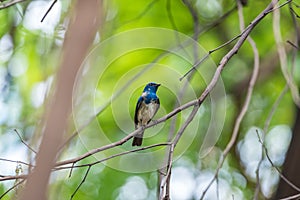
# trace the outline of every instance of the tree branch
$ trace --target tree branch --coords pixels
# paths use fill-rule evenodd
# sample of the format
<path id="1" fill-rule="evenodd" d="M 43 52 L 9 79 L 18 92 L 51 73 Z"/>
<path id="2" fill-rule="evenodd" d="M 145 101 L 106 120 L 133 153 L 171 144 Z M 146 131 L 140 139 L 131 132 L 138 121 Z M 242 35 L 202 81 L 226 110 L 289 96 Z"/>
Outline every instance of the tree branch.
<path id="1" fill-rule="evenodd" d="M 213 183 L 218 176 L 219 172 L 219 171 L 223 165 L 224 162 L 226 157 L 234 144 L 238 135 L 238 132 L 241 121 L 247 110 L 251 97 L 253 89 L 254 84 L 257 78 L 259 64 L 258 61 L 258 54 L 257 49 L 252 40 L 253 49 L 255 57 L 255 63 L 253 72 L 251 80 L 248 89 L 246 100 L 242 109 L 236 121 L 234 128 L 233 133 L 229 142 L 223 152 L 213 178 L 209 183 L 205 190 L 203 192 L 200 199 L 203 199 L 206 193 Z M 259 21 L 263 19 L 266 15 L 274 10 L 274 7 L 278 1 L 279 0 L 272 0 L 270 4 L 264 10 L 264 11 L 259 14 L 242 33 L 241 37 L 240 38 L 236 44 L 233 49 L 231 49 L 227 55 L 228 55 L 229 53 L 232 57 L 235 52 L 236 54 L 238 50 L 237 46 L 238 47 L 240 47 L 247 38 L 251 31 Z M 228 62 L 229 56 L 224 56 L 221 62 Z M 243 8 L 241 7 L 243 6 L 239 5 L 239 9 Z M 240 13 L 240 21 L 242 16 Z M 230 54 L 230 52 L 234 53 Z"/>
<path id="2" fill-rule="evenodd" d="M 282 37 L 280 29 L 280 12 L 279 10 L 275 10 L 273 17 L 273 28 L 274 36 L 277 47 L 278 54 L 280 62 L 281 70 L 284 77 L 289 87 L 295 104 L 300 108 L 300 98 L 299 89 L 294 81 L 293 76 L 288 72 L 288 68 L 286 51 L 283 44 Z M 287 1 L 288 3 L 291 1 Z"/>
<path id="3" fill-rule="evenodd" d="M 290 181 L 283 175 L 278 167 L 274 165 L 274 164 L 270 157 L 269 158 L 268 150 L 265 145 L 264 140 L 263 142 L 259 135 L 257 129 L 256 131 L 258 138 L 258 139 L 262 146 L 265 152 L 265 154 L 268 160 L 272 166 L 278 173 L 281 178 L 291 187 L 298 192 L 300 192 L 300 188 L 298 187 Z"/>
<path id="4" fill-rule="evenodd" d="M 99 26 L 100 18 L 99 16 L 101 0 L 91 0 L 89 1 L 76 1 L 75 8 L 67 30 L 63 48 L 62 60 L 60 64 L 56 85 L 56 89 L 50 103 L 44 119 L 45 128 L 42 140 L 36 161 L 36 166 L 33 171 L 29 176 L 20 199 L 24 200 L 31 199 L 37 199 L 42 200 L 46 198 L 49 177 L 55 162 L 64 131 L 68 128 L 68 118 L 70 114 L 72 98 L 72 91 L 76 76 L 76 74 L 87 53 L 89 48 L 93 41 L 97 30 Z"/>
<path id="5" fill-rule="evenodd" d="M 53 7 L 57 1 L 58 0 L 54 0 L 51 5 L 46 12 L 41 20 L 42 23 L 46 17 Z"/>
<path id="6" fill-rule="evenodd" d="M 26 1 L 27 0 L 10 0 L 12 1 L 8 1 L 2 2 L 0 4 L 0 10 L 3 9 L 7 8 L 16 4 L 19 3 Z"/>
<path id="7" fill-rule="evenodd" d="M 16 188 L 20 185 L 25 182 L 25 179 L 24 179 L 20 181 L 15 184 L 11 187 L 5 192 L 0 196 L 0 200 L 1 199 L 12 190 Z"/>
<path id="8" fill-rule="evenodd" d="M 17 129 L 14 129 L 14 130 L 23 144 L 30 150 L 36 154 L 38 153 L 24 141 L 21 136 L 18 132 Z"/>
<path id="9" fill-rule="evenodd" d="M 91 166 L 88 166 L 88 168 L 82 180 L 79 185 L 78 185 L 76 189 L 71 196 L 70 200 L 71 199 L 72 200 L 75 195 L 81 186 L 85 181 L 88 174 L 91 168 Z"/>

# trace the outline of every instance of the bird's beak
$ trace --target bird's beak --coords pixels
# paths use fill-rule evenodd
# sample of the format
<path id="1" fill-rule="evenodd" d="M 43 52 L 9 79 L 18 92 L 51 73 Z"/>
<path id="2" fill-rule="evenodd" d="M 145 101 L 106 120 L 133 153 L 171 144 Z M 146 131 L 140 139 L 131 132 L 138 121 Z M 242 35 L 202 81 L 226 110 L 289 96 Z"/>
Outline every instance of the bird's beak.
<path id="1" fill-rule="evenodd" d="M 158 87 L 162 84 L 156 84 L 156 87 Z"/>

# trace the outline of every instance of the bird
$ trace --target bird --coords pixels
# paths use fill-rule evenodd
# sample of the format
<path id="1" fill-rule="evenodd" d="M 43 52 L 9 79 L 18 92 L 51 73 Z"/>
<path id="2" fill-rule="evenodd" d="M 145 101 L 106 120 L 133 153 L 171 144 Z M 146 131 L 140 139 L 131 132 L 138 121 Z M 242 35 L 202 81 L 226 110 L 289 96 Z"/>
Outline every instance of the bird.
<path id="1" fill-rule="evenodd" d="M 162 84 L 153 83 L 155 82 L 149 82 L 145 87 L 142 94 L 139 98 L 136 105 L 134 120 L 135 125 L 135 129 L 137 129 L 141 127 L 143 127 L 149 123 L 157 112 L 160 106 L 160 101 L 156 93 L 158 89 L 158 87 Z M 141 146 L 142 144 L 143 137 L 144 131 L 143 131 L 135 135 L 133 139 L 132 146 Z"/>

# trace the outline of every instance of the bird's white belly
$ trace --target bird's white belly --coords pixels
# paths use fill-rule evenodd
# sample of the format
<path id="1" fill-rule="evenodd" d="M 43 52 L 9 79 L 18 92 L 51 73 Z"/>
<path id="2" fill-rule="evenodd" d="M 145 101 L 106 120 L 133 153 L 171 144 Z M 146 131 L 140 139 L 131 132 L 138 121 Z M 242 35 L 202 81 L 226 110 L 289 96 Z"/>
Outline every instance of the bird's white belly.
<path id="1" fill-rule="evenodd" d="M 138 118 L 142 125 L 146 125 L 153 117 L 157 111 L 159 105 L 152 103 L 146 104 L 144 102 L 140 109 L 138 114 Z"/>

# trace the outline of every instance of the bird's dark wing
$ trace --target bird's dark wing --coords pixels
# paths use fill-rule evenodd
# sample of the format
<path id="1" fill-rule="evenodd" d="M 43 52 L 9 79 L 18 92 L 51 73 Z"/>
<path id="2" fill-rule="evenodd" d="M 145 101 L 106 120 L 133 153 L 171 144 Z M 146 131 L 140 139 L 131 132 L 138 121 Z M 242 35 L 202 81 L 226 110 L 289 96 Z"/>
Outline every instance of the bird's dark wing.
<path id="1" fill-rule="evenodd" d="M 158 97 L 157 99 L 154 100 L 155 103 L 159 105 L 160 105 L 160 101 Z"/>
<path id="2" fill-rule="evenodd" d="M 135 113 L 134 120 L 135 126 L 139 125 L 138 124 L 138 110 L 140 109 L 143 99 L 142 95 L 138 100 L 137 104 L 136 105 Z"/>

